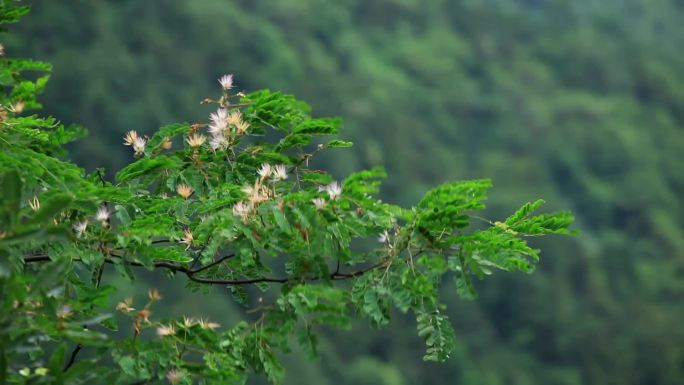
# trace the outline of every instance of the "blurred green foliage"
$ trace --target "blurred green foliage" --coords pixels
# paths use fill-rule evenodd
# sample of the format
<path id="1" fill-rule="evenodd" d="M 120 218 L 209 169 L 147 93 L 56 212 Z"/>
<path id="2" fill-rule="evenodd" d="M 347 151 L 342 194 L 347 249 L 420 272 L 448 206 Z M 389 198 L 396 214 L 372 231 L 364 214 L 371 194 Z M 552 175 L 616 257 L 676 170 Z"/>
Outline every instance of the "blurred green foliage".
<path id="1" fill-rule="evenodd" d="M 508 214 L 530 194 L 543 196 L 558 207 L 573 209 L 584 232 L 580 239 L 536 243 L 550 252 L 532 277 L 497 276 L 480 289 L 478 302 L 459 302 L 453 292 L 449 314 L 460 333 L 456 357 L 443 367 L 417 363 L 422 353 L 419 341 L 403 332 L 412 322 L 399 317 L 394 326 L 372 335 L 355 326 L 356 333 L 339 338 L 333 333 L 322 343 L 323 363 L 290 359 L 288 384 L 356 384 L 370 372 L 377 384 L 679 384 L 684 376 L 684 332 L 679 323 L 684 316 L 684 223 L 682 154 L 684 150 L 684 68 L 682 19 L 684 7 L 676 0 L 555 0 L 475 1 L 419 0 L 143 1 L 33 1 L 33 13 L 6 44 L 8 52 L 53 62 L 56 72 L 42 100 L 51 114 L 66 122 L 85 125 L 93 134 L 73 150 L 80 165 L 117 167 L 127 160 L 119 139 L 128 128 L 148 132 L 165 123 L 203 118 L 197 103 L 208 94 L 216 76 L 227 71 L 237 73 L 239 88 L 251 90 L 269 86 L 311 101 L 316 114 L 344 117 L 346 138 L 355 141 L 354 153 L 327 159 L 338 175 L 382 163 L 393 177 L 383 191 L 389 199 L 414 205 L 428 186 L 444 179 L 491 176 L 498 188 L 489 199 L 489 216 Z"/>

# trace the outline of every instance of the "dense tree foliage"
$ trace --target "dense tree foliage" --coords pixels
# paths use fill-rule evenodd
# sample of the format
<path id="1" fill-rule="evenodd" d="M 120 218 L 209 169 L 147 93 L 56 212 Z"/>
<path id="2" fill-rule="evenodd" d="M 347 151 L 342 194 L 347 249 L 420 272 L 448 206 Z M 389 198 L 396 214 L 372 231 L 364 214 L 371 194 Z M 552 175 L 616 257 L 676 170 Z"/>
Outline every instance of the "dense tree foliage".
<path id="1" fill-rule="evenodd" d="M 535 243 L 551 253 L 533 276 L 498 275 L 481 287 L 479 301 L 462 302 L 448 289 L 443 296 L 459 332 L 453 359 L 444 365 L 417 364 L 421 347 L 407 331 L 413 321 L 397 316 L 389 327 L 371 334 L 355 323 L 355 333 L 321 339 L 322 364 L 291 358 L 287 381 L 296 384 L 421 383 L 512 384 L 679 384 L 684 376 L 682 361 L 684 307 L 675 305 L 684 297 L 682 282 L 684 174 L 681 169 L 684 94 L 682 6 L 675 0 L 542 0 L 483 1 L 411 0 L 145 1 L 32 1 L 34 12 L 7 41 L 8 51 L 51 61 L 57 70 L 43 98 L 48 112 L 66 122 L 83 124 L 94 133 L 71 152 L 80 165 L 115 170 L 130 160 L 130 152 L 118 150 L 121 136 L 130 128 L 145 132 L 174 121 L 207 119 L 195 100 L 212 92 L 214 77 L 225 69 L 238 73 L 244 89 L 271 87 L 304 97 L 320 114 L 341 115 L 354 148 L 320 156 L 336 176 L 382 163 L 394 177 L 383 184 L 383 198 L 413 205 L 431 185 L 452 178 L 491 176 L 498 188 L 491 192 L 486 216 L 503 217 L 528 196 L 542 195 L 559 208 L 571 207 L 584 231 L 582 238 Z M 190 299 L 177 306 L 199 312 Z M 208 307 L 228 306 L 220 296 Z"/>
<path id="2" fill-rule="evenodd" d="M 527 238 L 550 234 L 568 234 L 573 217 L 567 212 L 535 213 L 544 202 L 540 200 L 526 204 L 500 222 L 478 215 L 491 182 L 484 179 L 449 182 L 427 191 L 412 209 L 386 203 L 376 197 L 385 172 L 380 167 L 353 173 L 339 182 L 326 172 L 309 164 L 327 149 L 351 147 L 353 143 L 335 138 L 341 123 L 339 119 L 312 117 L 309 105 L 286 94 L 265 90 L 249 93 L 235 91 L 232 74 L 218 78 L 219 96 L 201 101 L 214 110 L 199 123 L 168 124 L 147 137 L 132 129 L 122 138 L 136 159 L 118 171 L 111 183 L 100 168 L 90 174 L 64 158 L 63 145 L 82 136 L 82 128 L 66 127 L 54 118 L 34 114 L 51 69 L 45 62 L 1 57 L 0 76 L 4 92 L 0 98 L 0 184 L 0 382 L 16 384 L 117 384 L 169 382 L 173 384 L 243 384 L 252 373 L 263 374 L 272 382 L 280 381 L 283 371 L 278 355 L 296 345 L 316 355 L 321 327 L 348 329 L 353 319 L 364 318 L 377 328 L 388 324 L 394 310 L 411 316 L 426 347 L 423 360 L 444 362 L 455 350 L 455 334 L 439 292 L 443 286 L 467 299 L 476 297 L 473 282 L 497 270 L 532 272 L 540 251 L 528 245 Z M 245 306 L 246 320 L 224 326 L 204 318 L 156 316 L 156 306 L 163 306 L 165 291 L 149 290 L 145 302 L 129 298 L 113 303 L 118 287 L 104 279 L 108 269 L 133 282 L 141 269 L 164 272 L 171 278 L 185 276 L 188 289 L 200 292 L 211 285 L 229 289 L 235 302 Z M 0 22 L 15 23 L 29 8 L 6 0 L 0 4 Z"/>

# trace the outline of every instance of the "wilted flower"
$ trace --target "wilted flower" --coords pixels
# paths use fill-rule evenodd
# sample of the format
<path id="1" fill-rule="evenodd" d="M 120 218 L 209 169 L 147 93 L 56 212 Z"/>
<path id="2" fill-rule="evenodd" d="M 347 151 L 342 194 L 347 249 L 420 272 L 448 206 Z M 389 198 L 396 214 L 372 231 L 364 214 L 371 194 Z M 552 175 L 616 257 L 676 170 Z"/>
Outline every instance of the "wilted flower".
<path id="1" fill-rule="evenodd" d="M 168 138 L 164 138 L 164 139 L 161 144 L 160 147 L 166 150 L 170 149 L 172 146 L 172 141 Z"/>
<path id="2" fill-rule="evenodd" d="M 179 195 L 185 199 L 187 199 L 192 195 L 194 191 L 192 187 L 186 184 L 180 184 L 176 186 L 176 190 Z"/>
<path id="3" fill-rule="evenodd" d="M 141 309 L 137 314 L 136 318 L 145 322 L 149 322 L 149 318 L 151 314 L 151 312 L 149 309 L 145 308 L 143 309 Z"/>
<path id="4" fill-rule="evenodd" d="M 325 187 L 325 191 L 329 194 L 330 199 L 333 200 L 337 199 L 341 194 L 342 193 L 342 189 L 338 182 L 334 181 Z"/>
<path id="5" fill-rule="evenodd" d="M 245 193 L 246 195 L 250 196 L 254 194 L 257 188 L 258 187 L 256 187 L 252 185 L 243 185 L 245 186 L 241 187 L 241 191 Z"/>
<path id="6" fill-rule="evenodd" d="M 257 171 L 258 175 L 262 178 L 260 179 L 265 179 L 269 177 L 271 175 L 272 171 L 272 170 L 271 166 L 267 163 L 263 163 Z"/>
<path id="7" fill-rule="evenodd" d="M 150 289 L 148 292 L 148 297 L 150 301 L 157 301 L 161 299 L 162 299 L 162 297 L 160 293 L 157 289 Z"/>
<path id="8" fill-rule="evenodd" d="M 40 207 L 40 202 L 37 196 L 34 196 L 28 203 L 31 208 L 33 211 L 37 211 Z"/>
<path id="9" fill-rule="evenodd" d="M 249 201 L 252 205 L 260 203 L 269 199 L 269 190 L 263 186 L 258 181 L 253 185 L 244 185 L 240 190 L 249 196 Z"/>
<path id="10" fill-rule="evenodd" d="M 226 120 L 228 124 L 235 126 L 241 122 L 242 122 L 242 115 L 240 111 L 238 110 L 232 110 L 228 115 Z"/>
<path id="11" fill-rule="evenodd" d="M 385 243 L 389 241 L 389 234 L 387 230 L 384 230 L 377 239 L 379 243 Z"/>
<path id="12" fill-rule="evenodd" d="M 185 375 L 183 372 L 175 369 L 173 369 L 166 374 L 166 379 L 173 385 L 180 383 Z"/>
<path id="13" fill-rule="evenodd" d="M 175 334 L 175 329 L 173 325 L 160 325 L 156 330 L 158 336 L 170 336 Z"/>
<path id="14" fill-rule="evenodd" d="M 272 172 L 273 178 L 275 180 L 284 180 L 288 178 L 286 166 L 281 164 L 282 165 L 279 165 L 275 166 Z"/>
<path id="15" fill-rule="evenodd" d="M 104 223 L 105 222 L 109 220 L 110 214 L 110 213 L 106 207 L 102 206 L 98 208 L 98 209 L 95 216 L 96 220 L 97 220 Z"/>
<path id="16" fill-rule="evenodd" d="M 135 155 L 141 155 L 144 153 L 147 140 L 145 138 L 141 137 L 137 137 L 133 143 L 133 145 L 132 145 Z"/>
<path id="17" fill-rule="evenodd" d="M 116 307 L 116 311 L 121 311 L 127 313 L 135 310 L 136 309 L 132 307 L 132 303 L 133 301 L 131 297 L 127 298 L 122 302 L 119 302 Z"/>
<path id="18" fill-rule="evenodd" d="M 199 147 L 205 143 L 207 138 L 204 135 L 195 133 L 187 138 L 186 140 L 189 146 L 194 147 L 194 148 Z"/>
<path id="19" fill-rule="evenodd" d="M 250 215 L 253 207 L 250 203 L 242 202 L 238 202 L 233 206 L 232 210 L 233 214 L 240 217 L 243 221 L 249 218 Z"/>
<path id="20" fill-rule="evenodd" d="M 86 230 L 88 223 L 88 222 L 89 221 L 85 220 L 81 222 L 79 222 L 73 225 L 73 228 L 76 234 L 79 238 L 83 235 Z"/>
<path id="21" fill-rule="evenodd" d="M 184 231 L 184 235 L 181 239 L 180 242 L 185 244 L 187 245 L 186 250 L 191 247 L 191 245 L 194 239 L 193 233 L 191 229 L 187 229 Z"/>
<path id="22" fill-rule="evenodd" d="M 236 133 L 239 135 L 243 135 L 246 132 L 250 125 L 246 122 L 245 121 L 241 121 L 236 124 L 235 125 L 236 129 Z"/>
<path id="23" fill-rule="evenodd" d="M 124 142 L 123 144 L 127 146 L 133 146 L 135 142 L 139 137 L 136 131 L 132 130 L 129 130 L 124 137 Z"/>
<path id="24" fill-rule="evenodd" d="M 25 107 L 25 103 L 23 100 L 19 100 L 12 105 L 11 108 L 12 111 L 17 114 L 21 114 L 23 111 Z"/>
<path id="25" fill-rule="evenodd" d="M 221 86 L 224 90 L 228 90 L 232 88 L 233 86 L 233 75 L 231 74 L 228 74 L 221 76 L 218 80 Z"/>
<path id="26" fill-rule="evenodd" d="M 327 203 L 324 198 L 314 198 L 316 199 L 312 199 L 313 204 L 315 205 L 316 209 L 321 210 L 326 207 Z"/>

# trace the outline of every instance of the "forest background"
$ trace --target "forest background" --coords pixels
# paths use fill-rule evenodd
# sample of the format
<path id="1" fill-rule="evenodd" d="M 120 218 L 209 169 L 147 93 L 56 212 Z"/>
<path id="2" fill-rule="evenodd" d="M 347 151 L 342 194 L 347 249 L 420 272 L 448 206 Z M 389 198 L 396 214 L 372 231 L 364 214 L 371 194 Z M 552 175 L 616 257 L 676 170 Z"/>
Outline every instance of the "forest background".
<path id="1" fill-rule="evenodd" d="M 335 115 L 344 118 L 343 137 L 355 142 L 354 149 L 323 160 L 338 175 L 380 164 L 386 167 L 390 176 L 382 194 L 388 201 L 411 205 L 431 186 L 444 180 L 491 177 L 496 186 L 488 202 L 490 217 L 503 217 L 531 196 L 544 196 L 552 209 L 570 209 L 577 217 L 578 237 L 545 239 L 543 258 L 535 274 L 496 275 L 480 286 L 477 301 L 465 301 L 448 292 L 449 313 L 458 335 L 457 353 L 446 365 L 422 362 L 423 348 L 411 322 L 397 314 L 390 327 L 376 332 L 359 323 L 351 332 L 329 332 L 321 344 L 321 359 L 311 361 L 299 353 L 287 357 L 285 384 L 320 385 L 504 384 L 557 385 L 586 384 L 681 384 L 684 374 L 684 212 L 683 195 L 684 111 L 684 4 L 675 0 L 460 0 L 336 0 L 235 0 L 62 1 L 34 0 L 32 13 L 4 41 L 8 54 L 45 60 L 54 64 L 54 74 L 42 99 L 47 114 L 87 128 L 91 134 L 71 148 L 72 159 L 90 170 L 101 165 L 113 171 L 132 159 L 120 138 L 130 128 L 146 133 L 170 122 L 200 120 L 207 114 L 197 104 L 215 88 L 218 75 L 234 72 L 238 88 L 250 91 L 266 87 L 294 94 L 312 104 L 316 116 Z M 206 315 L 228 325 L 241 314 L 227 293 L 217 290 L 202 303 L 163 277 L 150 275 L 144 284 L 120 294 L 145 296 L 147 286 L 161 289 L 168 314 Z"/>

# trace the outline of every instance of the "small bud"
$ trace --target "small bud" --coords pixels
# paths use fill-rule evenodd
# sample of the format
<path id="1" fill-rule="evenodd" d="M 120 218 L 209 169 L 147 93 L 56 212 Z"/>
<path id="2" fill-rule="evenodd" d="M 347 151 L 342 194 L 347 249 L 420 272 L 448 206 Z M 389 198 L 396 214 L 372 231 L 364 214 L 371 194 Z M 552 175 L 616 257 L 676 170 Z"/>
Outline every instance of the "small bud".
<path id="1" fill-rule="evenodd" d="M 162 299 L 162 297 L 157 289 L 150 289 L 148 292 L 148 297 L 150 301 L 157 301 Z"/>

